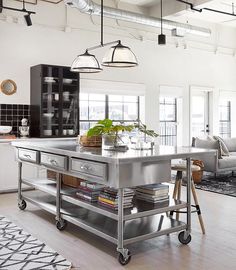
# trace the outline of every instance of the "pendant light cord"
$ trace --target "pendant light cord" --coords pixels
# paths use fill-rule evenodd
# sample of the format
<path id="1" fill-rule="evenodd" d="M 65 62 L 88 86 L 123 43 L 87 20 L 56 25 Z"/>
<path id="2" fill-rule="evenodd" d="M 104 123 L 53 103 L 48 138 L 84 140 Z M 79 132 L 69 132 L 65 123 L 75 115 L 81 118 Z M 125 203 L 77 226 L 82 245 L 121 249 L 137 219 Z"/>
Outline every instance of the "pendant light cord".
<path id="1" fill-rule="evenodd" d="M 101 0 L 101 46 L 105 45 L 104 44 L 104 36 L 103 38 L 104 34 L 103 32 L 104 30 L 104 24 L 103 26 L 104 22 L 104 17 L 103 19 L 104 15 L 104 5 L 103 0 Z"/>
<path id="2" fill-rule="evenodd" d="M 25 8 L 25 0 L 23 0 L 23 10 L 27 10 Z"/>
<path id="3" fill-rule="evenodd" d="M 161 1 L 161 34 L 163 34 L 163 20 L 162 22 L 163 15 L 162 12 L 163 12 L 162 8 L 163 10 L 162 5 L 162 0 Z"/>

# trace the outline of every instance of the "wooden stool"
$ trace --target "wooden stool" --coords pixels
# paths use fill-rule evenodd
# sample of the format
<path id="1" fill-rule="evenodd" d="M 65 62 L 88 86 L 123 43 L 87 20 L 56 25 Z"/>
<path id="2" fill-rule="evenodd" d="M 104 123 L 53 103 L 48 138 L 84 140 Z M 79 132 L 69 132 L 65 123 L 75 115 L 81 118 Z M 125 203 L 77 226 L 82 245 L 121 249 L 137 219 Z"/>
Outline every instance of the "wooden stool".
<path id="1" fill-rule="evenodd" d="M 183 172 L 187 172 L 187 168 L 185 164 L 175 164 L 177 165 L 173 165 L 171 169 L 177 171 L 175 184 L 173 194 L 173 199 L 180 200 L 181 198 L 181 189 L 183 177 Z M 195 187 L 193 180 L 193 178 L 191 178 L 191 187 L 192 193 L 194 200 L 195 205 L 193 205 L 191 206 L 197 209 L 195 210 L 193 210 L 192 213 L 196 212 L 198 215 L 199 222 L 201 227 L 202 233 L 205 234 L 205 228 L 203 220 L 201 213 L 201 211 L 196 192 Z M 199 166 L 195 165 L 191 165 L 191 168 L 192 172 L 199 171 L 202 169 Z M 175 211 L 176 213 L 176 220 L 179 220 L 179 213 L 184 213 L 180 211 Z M 169 214 L 173 216 L 173 212 L 172 212 Z"/>

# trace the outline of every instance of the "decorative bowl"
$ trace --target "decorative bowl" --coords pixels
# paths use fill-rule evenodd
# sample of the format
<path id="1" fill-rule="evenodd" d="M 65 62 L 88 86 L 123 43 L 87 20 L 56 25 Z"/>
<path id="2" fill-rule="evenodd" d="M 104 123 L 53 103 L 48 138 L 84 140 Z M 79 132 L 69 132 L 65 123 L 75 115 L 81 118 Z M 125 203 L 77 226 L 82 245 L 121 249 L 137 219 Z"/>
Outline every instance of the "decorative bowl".
<path id="1" fill-rule="evenodd" d="M 0 126 L 0 134 L 9 134 L 12 130 L 12 126 Z"/>

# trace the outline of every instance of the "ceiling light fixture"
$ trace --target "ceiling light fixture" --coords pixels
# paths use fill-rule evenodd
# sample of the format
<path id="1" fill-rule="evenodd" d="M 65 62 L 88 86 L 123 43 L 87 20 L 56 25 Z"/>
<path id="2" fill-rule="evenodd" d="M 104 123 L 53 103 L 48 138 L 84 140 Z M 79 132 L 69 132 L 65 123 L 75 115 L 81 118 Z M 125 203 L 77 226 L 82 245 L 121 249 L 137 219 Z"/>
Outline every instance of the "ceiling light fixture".
<path id="1" fill-rule="evenodd" d="M 71 65 L 71 72 L 90 73 L 97 73 L 103 70 L 99 62 L 94 55 L 90 54 L 89 52 L 96 49 L 115 44 L 110 49 L 105 55 L 102 61 L 102 65 L 108 67 L 117 67 L 121 68 L 134 67 L 138 65 L 136 57 L 129 47 L 122 45 L 120 40 L 112 41 L 113 42 L 104 43 L 104 21 L 103 8 L 104 10 L 103 0 L 101 0 L 101 32 L 100 34 L 101 40 L 99 45 L 93 47 L 87 48 L 84 54 L 78 55 Z"/>
<path id="2" fill-rule="evenodd" d="M 166 45 L 166 35 L 163 34 L 163 5 L 162 0 L 161 1 L 160 5 L 161 3 L 161 33 L 162 34 L 158 35 L 158 44 L 161 45 Z"/>
<path id="3" fill-rule="evenodd" d="M 4 6 L 1 2 L 0 5 L 0 10 L 3 9 L 5 9 L 19 12 L 28 13 L 25 15 L 24 16 L 27 26 L 31 26 L 32 25 L 32 21 L 30 15 L 32 14 L 36 14 L 36 12 L 30 11 L 25 8 L 25 0 L 23 0 L 23 5 L 22 9 L 15 8 Z"/>

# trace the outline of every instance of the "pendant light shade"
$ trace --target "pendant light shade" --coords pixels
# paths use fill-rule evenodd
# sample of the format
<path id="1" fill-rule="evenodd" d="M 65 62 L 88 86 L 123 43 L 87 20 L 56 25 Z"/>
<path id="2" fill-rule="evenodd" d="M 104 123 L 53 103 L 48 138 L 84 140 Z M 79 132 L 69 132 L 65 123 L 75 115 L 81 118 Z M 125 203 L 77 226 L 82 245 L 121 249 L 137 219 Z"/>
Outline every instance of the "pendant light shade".
<path id="1" fill-rule="evenodd" d="M 136 56 L 135 55 L 131 50 L 130 48 L 122 45 L 120 41 L 118 41 L 118 44 L 114 46 L 111 47 L 104 57 L 102 63 L 103 66 L 112 67 L 120 67 L 118 68 L 127 67 L 134 67 L 138 65 Z"/>
<path id="2" fill-rule="evenodd" d="M 89 73 L 97 73 L 103 70 L 102 69 L 100 65 L 100 64 L 94 55 L 90 54 L 86 49 L 86 52 L 83 54 L 76 57 L 71 66 L 71 70 L 72 72 Z"/>

